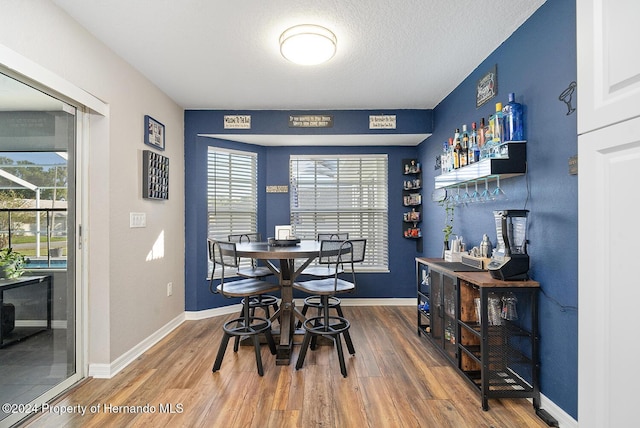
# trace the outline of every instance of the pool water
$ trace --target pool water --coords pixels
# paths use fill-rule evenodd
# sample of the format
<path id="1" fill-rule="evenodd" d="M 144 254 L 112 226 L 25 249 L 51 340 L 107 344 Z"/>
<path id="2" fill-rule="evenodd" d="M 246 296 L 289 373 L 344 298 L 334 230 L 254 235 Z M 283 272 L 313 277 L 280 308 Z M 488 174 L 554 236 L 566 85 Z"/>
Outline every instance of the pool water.
<path id="1" fill-rule="evenodd" d="M 52 259 L 48 261 L 45 259 L 39 260 L 29 259 L 25 265 L 25 269 L 29 270 L 30 269 L 67 269 L 67 259 Z"/>

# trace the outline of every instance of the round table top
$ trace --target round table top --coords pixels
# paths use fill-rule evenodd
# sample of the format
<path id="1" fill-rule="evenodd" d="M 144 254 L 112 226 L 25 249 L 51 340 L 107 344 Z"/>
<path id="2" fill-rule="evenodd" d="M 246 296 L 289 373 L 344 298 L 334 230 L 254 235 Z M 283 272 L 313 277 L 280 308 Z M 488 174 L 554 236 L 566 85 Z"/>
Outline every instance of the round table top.
<path id="1" fill-rule="evenodd" d="M 254 258 L 255 259 L 290 259 L 301 258 L 318 257 L 320 250 L 320 242 L 313 240 L 304 240 L 294 246 L 271 246 L 266 242 L 260 242 L 240 243 L 236 244 L 236 251 L 238 256 Z"/>

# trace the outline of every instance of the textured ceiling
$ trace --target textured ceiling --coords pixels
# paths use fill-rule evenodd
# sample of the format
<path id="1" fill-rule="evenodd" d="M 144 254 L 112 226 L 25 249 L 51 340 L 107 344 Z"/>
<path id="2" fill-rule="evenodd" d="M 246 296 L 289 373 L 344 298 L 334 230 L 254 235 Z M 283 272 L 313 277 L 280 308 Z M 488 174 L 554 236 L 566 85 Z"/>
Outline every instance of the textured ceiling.
<path id="1" fill-rule="evenodd" d="M 446 96 L 542 4 L 544 0 L 241 0 L 52 0 L 89 31 L 142 73 L 185 109 L 374 109 L 433 108 Z M 329 63 L 312 67 L 297 66 L 285 60 L 279 53 L 278 38 L 283 30 L 300 23 L 321 24 L 332 30 L 338 38 L 337 55 Z"/>

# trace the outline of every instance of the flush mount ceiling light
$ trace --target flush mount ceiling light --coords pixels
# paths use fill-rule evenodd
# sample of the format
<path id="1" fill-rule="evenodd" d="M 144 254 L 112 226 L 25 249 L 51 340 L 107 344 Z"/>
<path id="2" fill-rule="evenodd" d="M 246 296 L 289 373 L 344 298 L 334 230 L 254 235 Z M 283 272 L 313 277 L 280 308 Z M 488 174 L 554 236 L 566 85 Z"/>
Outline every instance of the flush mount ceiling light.
<path id="1" fill-rule="evenodd" d="M 316 65 L 327 61 L 333 57 L 336 51 L 337 39 L 334 33 L 324 27 L 310 24 L 304 24 L 292 27 L 284 31 L 280 37 L 280 50 L 283 57 L 292 62 L 302 65 Z"/>

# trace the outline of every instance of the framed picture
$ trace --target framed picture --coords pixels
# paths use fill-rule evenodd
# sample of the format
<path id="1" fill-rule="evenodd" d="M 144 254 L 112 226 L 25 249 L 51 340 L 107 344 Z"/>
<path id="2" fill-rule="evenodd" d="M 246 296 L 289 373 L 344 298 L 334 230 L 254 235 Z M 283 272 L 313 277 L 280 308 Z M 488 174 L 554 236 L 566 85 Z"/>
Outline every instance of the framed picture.
<path id="1" fill-rule="evenodd" d="M 154 119 L 147 115 L 145 115 L 145 144 L 146 144 L 160 150 L 165 150 L 165 128 L 163 124 Z"/>

